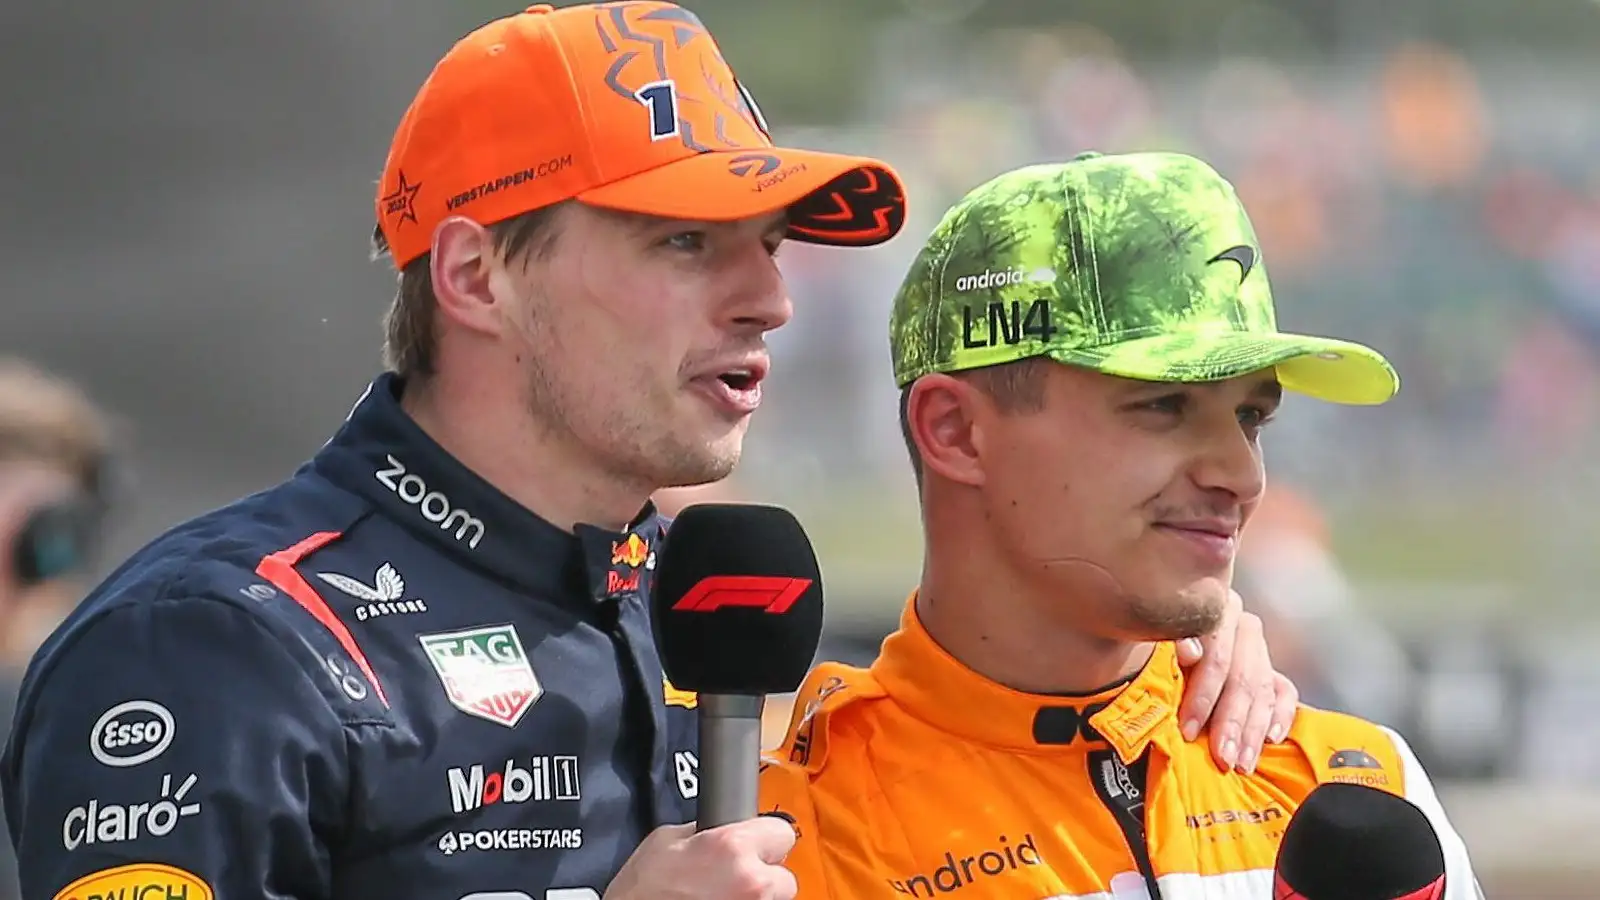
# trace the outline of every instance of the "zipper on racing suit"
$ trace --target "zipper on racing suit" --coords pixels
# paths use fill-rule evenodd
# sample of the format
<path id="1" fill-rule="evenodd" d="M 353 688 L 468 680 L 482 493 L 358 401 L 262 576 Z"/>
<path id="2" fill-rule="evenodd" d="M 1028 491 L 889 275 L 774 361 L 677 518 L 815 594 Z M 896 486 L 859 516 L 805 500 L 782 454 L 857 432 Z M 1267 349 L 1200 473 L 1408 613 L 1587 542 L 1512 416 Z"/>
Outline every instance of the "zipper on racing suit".
<path id="1" fill-rule="evenodd" d="M 1114 750 L 1100 750 L 1089 753 L 1090 776 L 1100 800 L 1111 811 L 1121 827 L 1126 841 L 1152 900 L 1163 900 L 1149 854 L 1144 814 L 1148 765 L 1150 751 L 1149 747 L 1131 766 L 1125 766 Z"/>

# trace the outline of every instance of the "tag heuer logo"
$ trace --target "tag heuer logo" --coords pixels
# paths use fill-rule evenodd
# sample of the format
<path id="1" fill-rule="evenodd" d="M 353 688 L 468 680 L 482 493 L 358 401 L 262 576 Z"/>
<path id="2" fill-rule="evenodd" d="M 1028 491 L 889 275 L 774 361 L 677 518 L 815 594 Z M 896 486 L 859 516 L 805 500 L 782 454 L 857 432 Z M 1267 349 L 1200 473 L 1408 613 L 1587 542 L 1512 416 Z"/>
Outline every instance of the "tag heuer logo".
<path id="1" fill-rule="evenodd" d="M 513 625 L 498 625 L 452 632 L 420 635 L 419 639 L 440 679 L 452 704 L 463 712 L 513 728 L 527 711 L 542 696 L 543 689 L 530 664 Z"/>

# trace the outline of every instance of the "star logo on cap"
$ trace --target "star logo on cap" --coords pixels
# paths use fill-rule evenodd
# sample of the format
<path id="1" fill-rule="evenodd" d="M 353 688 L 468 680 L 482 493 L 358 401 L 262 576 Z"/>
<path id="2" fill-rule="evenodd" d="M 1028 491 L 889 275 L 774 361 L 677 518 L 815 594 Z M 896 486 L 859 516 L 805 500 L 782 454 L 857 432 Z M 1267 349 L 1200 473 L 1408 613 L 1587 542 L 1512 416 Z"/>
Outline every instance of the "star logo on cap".
<path id="1" fill-rule="evenodd" d="M 381 198 L 386 218 L 399 215 L 399 223 L 410 222 L 417 224 L 418 220 L 414 206 L 415 198 L 421 186 L 420 182 L 416 184 L 409 184 L 402 169 L 398 174 L 398 188 Z"/>

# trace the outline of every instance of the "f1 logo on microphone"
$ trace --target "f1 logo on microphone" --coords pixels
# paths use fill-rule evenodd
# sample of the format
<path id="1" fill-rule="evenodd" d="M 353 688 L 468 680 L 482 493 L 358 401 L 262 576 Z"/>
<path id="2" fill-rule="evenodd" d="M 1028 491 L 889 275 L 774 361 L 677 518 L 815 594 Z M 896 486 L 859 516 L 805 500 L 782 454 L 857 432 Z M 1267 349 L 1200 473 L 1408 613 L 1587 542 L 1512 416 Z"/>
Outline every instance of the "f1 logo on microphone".
<path id="1" fill-rule="evenodd" d="M 812 584 L 811 579 L 774 576 L 739 576 L 725 575 L 707 577 L 699 582 L 671 607 L 674 611 L 693 612 L 712 612 L 727 607 L 759 608 L 770 614 L 784 614 L 799 599 Z"/>

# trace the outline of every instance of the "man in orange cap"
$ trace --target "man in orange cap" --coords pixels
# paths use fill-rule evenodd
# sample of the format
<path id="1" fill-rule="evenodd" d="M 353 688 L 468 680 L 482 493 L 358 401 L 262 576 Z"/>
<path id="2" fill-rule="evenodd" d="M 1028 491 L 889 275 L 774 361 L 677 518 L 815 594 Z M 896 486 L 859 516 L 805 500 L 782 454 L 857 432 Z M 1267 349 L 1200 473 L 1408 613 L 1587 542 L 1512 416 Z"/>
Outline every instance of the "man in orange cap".
<path id="1" fill-rule="evenodd" d="M 665 685 L 646 613 L 651 567 L 666 526 L 647 501 L 660 488 L 714 482 L 732 471 L 769 367 L 763 339 L 793 312 L 772 254 L 784 239 L 863 247 L 890 239 L 904 223 L 903 184 L 878 160 L 777 147 L 709 34 L 690 12 L 663 2 L 531 8 L 470 33 L 441 59 L 399 124 L 376 195 L 377 239 L 401 273 L 387 328 L 388 372 L 373 382 L 329 443 L 289 481 L 179 527 L 139 553 L 88 599 L 34 660 L 0 776 L 27 897 L 147 896 L 523 900 L 648 897 L 787 898 L 796 888 L 783 862 L 795 835 L 772 817 L 693 834 L 698 782 L 694 698 Z M 1235 655 L 1259 681 L 1273 677 L 1254 635 Z"/>

